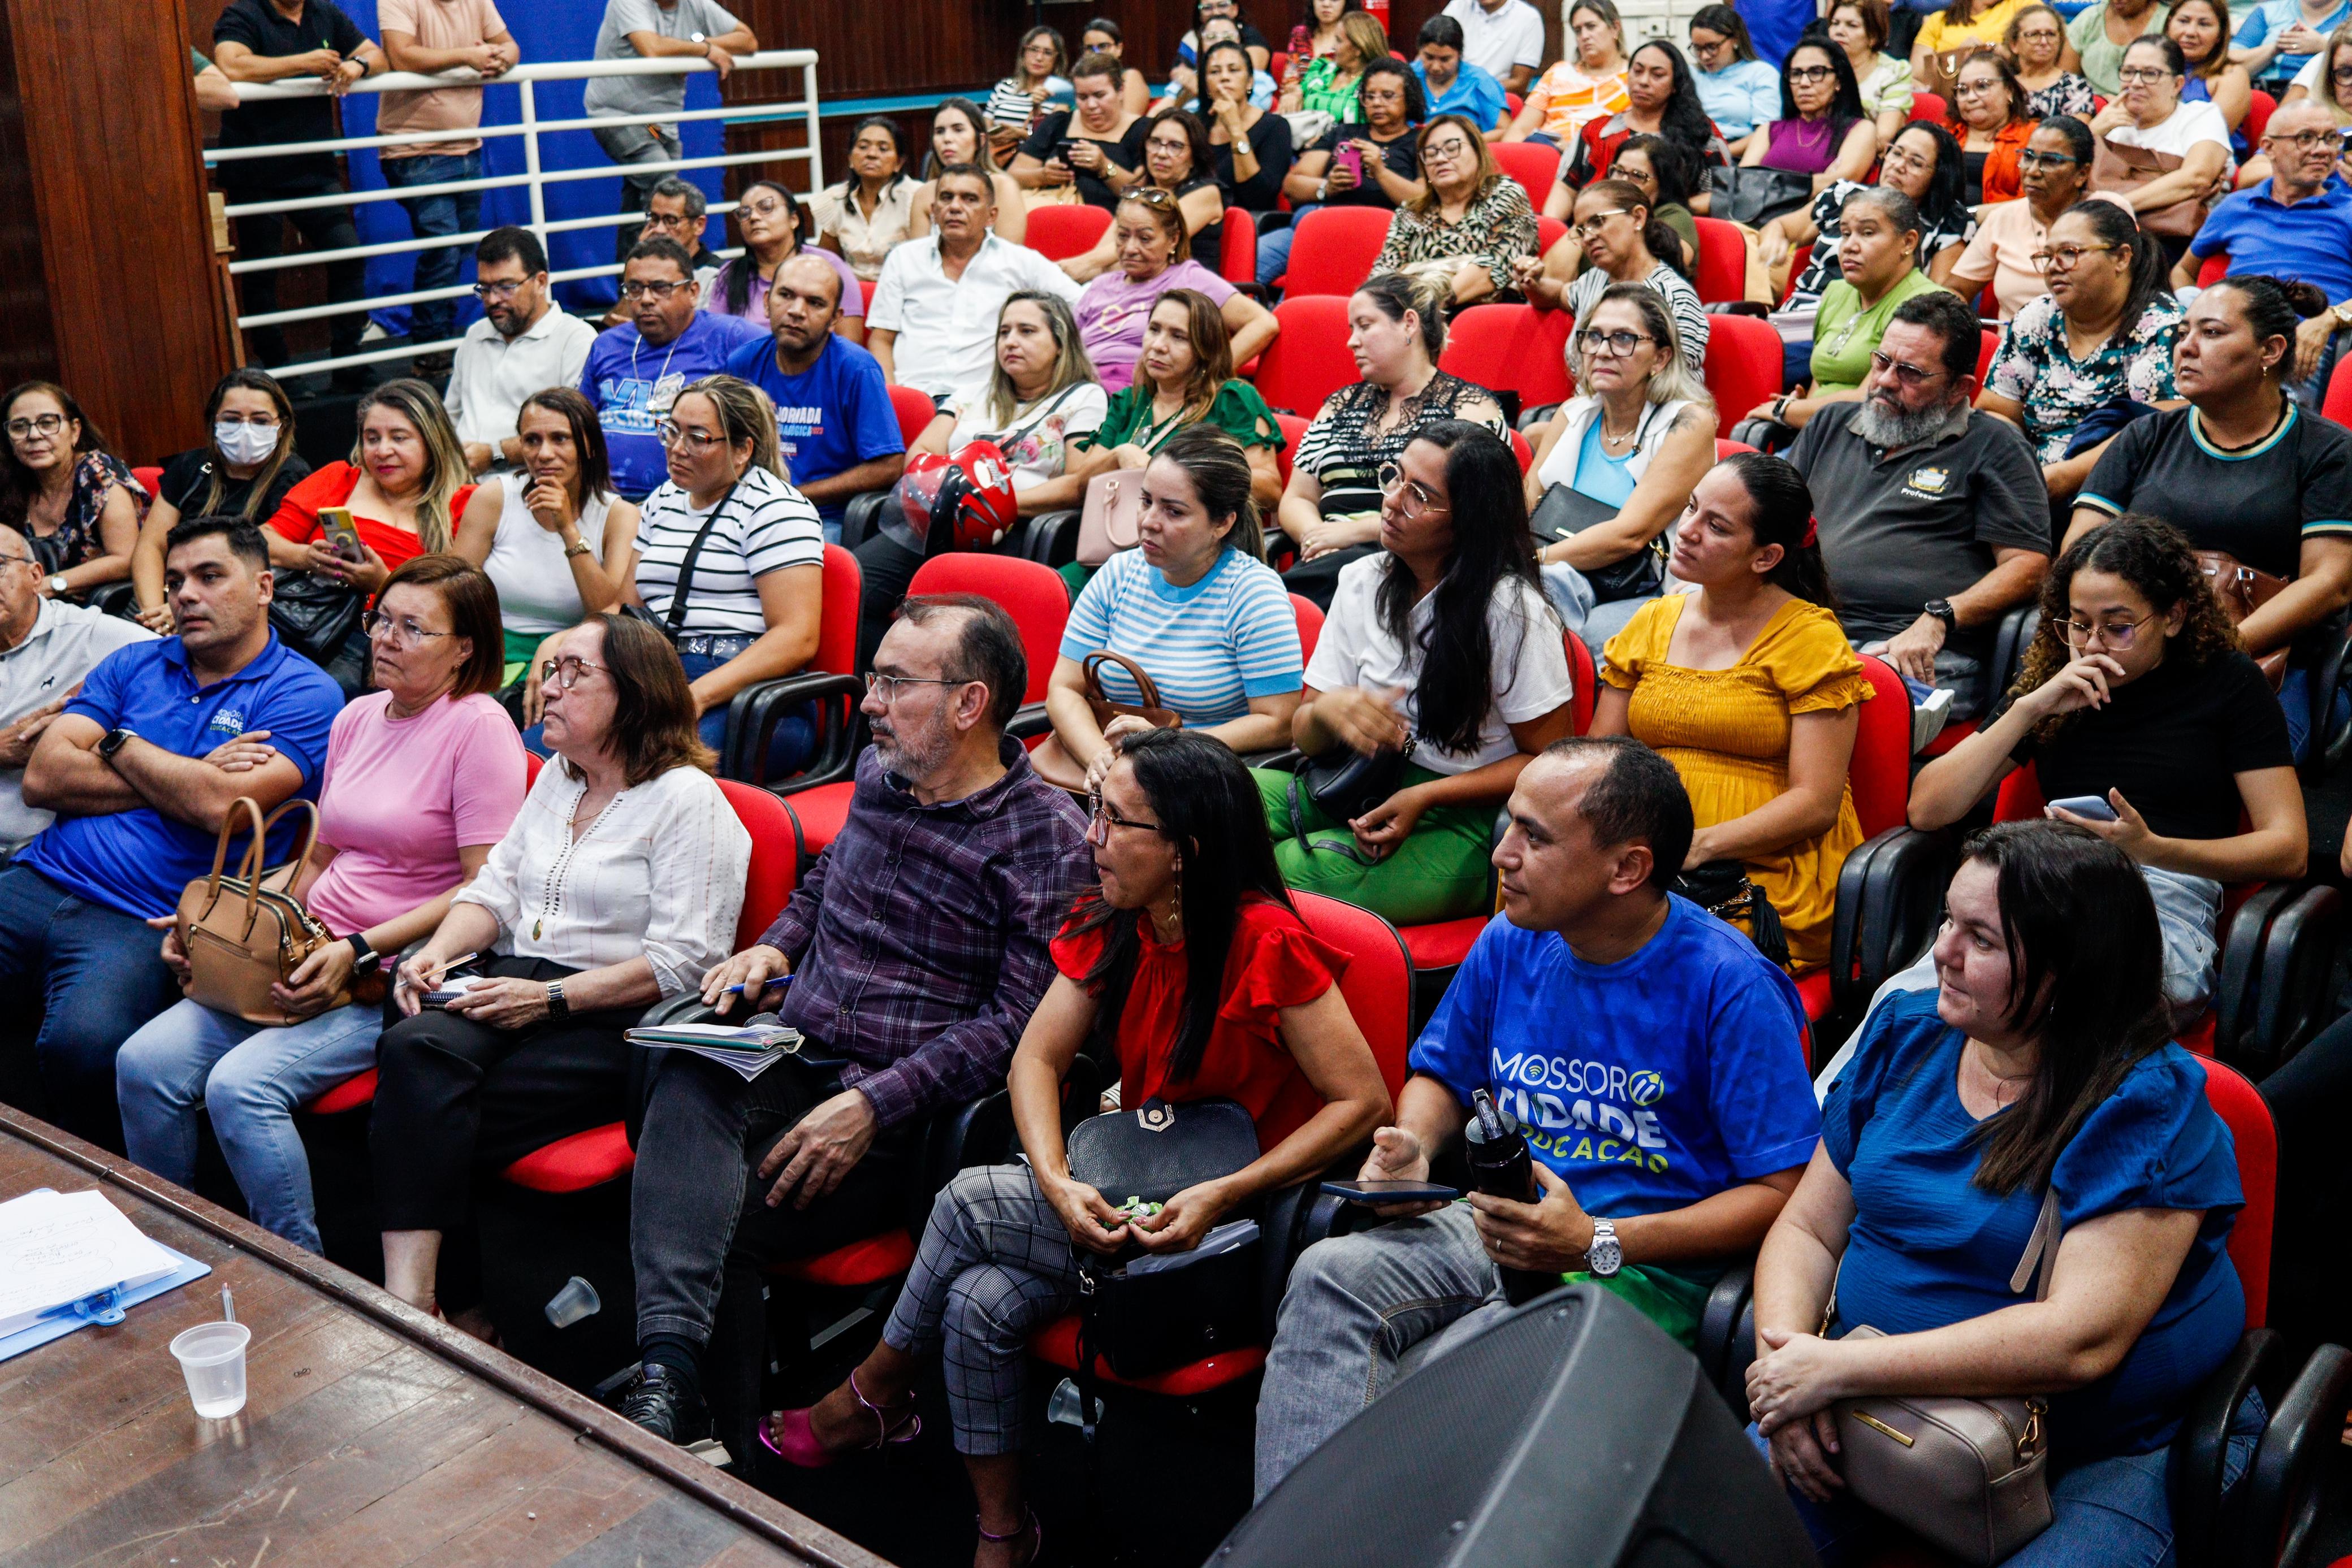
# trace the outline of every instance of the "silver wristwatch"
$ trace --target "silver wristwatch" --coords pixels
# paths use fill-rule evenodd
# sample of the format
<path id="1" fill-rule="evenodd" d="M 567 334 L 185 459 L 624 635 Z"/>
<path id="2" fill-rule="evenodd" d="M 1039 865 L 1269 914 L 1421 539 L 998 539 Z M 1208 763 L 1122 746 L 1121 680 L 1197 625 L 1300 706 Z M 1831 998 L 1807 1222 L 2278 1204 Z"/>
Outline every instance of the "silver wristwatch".
<path id="1" fill-rule="evenodd" d="M 1599 1219 L 1594 1222 L 1594 1235 L 1587 1254 L 1587 1271 L 1595 1278 L 1607 1279 L 1618 1273 L 1622 1262 L 1622 1249 L 1612 1220 Z"/>

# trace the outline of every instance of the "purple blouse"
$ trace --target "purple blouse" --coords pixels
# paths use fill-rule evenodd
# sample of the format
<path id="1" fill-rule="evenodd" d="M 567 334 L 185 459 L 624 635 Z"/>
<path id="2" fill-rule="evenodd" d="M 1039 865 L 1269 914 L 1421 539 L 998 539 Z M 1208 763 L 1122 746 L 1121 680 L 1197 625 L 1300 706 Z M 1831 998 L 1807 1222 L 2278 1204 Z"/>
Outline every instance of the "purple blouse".
<path id="1" fill-rule="evenodd" d="M 1855 121 L 1832 119 L 1815 120 L 1775 120 L 1769 124 L 1767 151 L 1760 161 L 1761 167 L 1811 175 L 1825 172 L 1834 162 L 1845 135 Z"/>
<path id="2" fill-rule="evenodd" d="M 830 264 L 842 280 L 840 316 L 862 318 L 865 314 L 865 297 L 858 279 L 847 262 L 826 249 L 806 245 L 795 254 L 818 256 Z M 770 288 L 770 282 L 754 267 L 747 292 L 745 308 L 739 314 L 765 331 L 768 326 L 766 300 Z M 702 308 L 709 314 L 724 316 L 738 314 L 726 308 L 725 292 L 731 269 L 751 264 L 744 257 L 736 257 L 722 265 L 709 289 Z"/>

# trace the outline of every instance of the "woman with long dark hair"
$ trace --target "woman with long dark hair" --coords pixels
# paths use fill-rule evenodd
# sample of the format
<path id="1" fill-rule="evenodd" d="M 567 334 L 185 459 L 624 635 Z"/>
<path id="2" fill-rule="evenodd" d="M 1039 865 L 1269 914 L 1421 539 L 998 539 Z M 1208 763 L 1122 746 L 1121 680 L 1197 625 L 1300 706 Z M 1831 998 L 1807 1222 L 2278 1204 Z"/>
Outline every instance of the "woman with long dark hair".
<path id="1" fill-rule="evenodd" d="M 2181 91 L 2182 100 L 2211 102 L 2232 132 L 2233 150 L 2243 155 L 2242 125 L 2251 106 L 2252 80 L 2245 66 L 2231 59 L 2232 26 L 2227 0 L 2174 0 L 2165 16 L 2164 33 L 2180 47 L 2187 69 Z M 2241 184 L 2252 183 L 2244 179 L 2242 168 Z"/>
<path id="2" fill-rule="evenodd" d="M 2204 1071 L 2167 1035 L 2156 911 L 2125 855 L 2078 828 L 2033 822 L 1998 825 L 1970 841 L 1933 948 L 1936 987 L 1884 1002 L 1823 1104 L 1822 1144 L 1765 1241 L 1755 1271 L 1757 1350 L 1746 1384 L 1758 1437 L 1819 1544 L 1867 1527 L 1863 1508 L 1841 1497 L 1831 1401 L 1868 1395 L 2046 1395 L 2052 1522 L 2013 1563 L 2104 1563 L 2171 1556 L 2167 1448 L 2194 1393 L 2241 1338 L 2247 1305 L 2226 1245 L 2242 1196 L 2230 1133 L 2207 1100 Z M 2047 1300 L 2025 1297 L 2011 1282 L 2021 1263 L 2047 1266 Z M 2231 1469 L 2249 1458 L 2258 1421 L 2232 1433 Z M 2057 1224 L 2048 1257 L 2033 1240 L 2050 1209 Z"/>
<path id="3" fill-rule="evenodd" d="M 796 196 L 776 181 L 761 179 L 742 188 L 735 216 L 744 242 L 743 253 L 725 262 L 712 279 L 704 308 L 710 314 L 745 319 L 765 330 L 769 329 L 768 297 L 780 267 L 797 255 L 809 254 L 822 258 L 836 272 L 840 286 L 839 309 L 832 329 L 835 335 L 862 346 L 865 338 L 864 297 L 856 272 L 835 251 L 814 247 L 816 223 Z"/>
<path id="4" fill-rule="evenodd" d="M 1151 730 L 1125 737 L 1093 802 L 1088 838 L 1098 875 L 1052 946 L 1059 974 L 1027 1024 L 1007 1078 L 1026 1163 L 969 1168 L 939 1195 L 910 1274 L 874 1352 L 822 1401 L 762 1421 L 761 1439 L 790 1464 L 814 1469 L 848 1451 L 911 1439 L 917 1377 L 934 1354 L 941 1357 L 955 1437 L 978 1500 L 976 1568 L 1021 1568 L 1035 1560 L 1042 1532 L 1024 1499 L 1026 1335 L 1076 1305 L 1081 1260 L 1183 1252 L 1272 1191 L 1314 1174 L 1384 1123 L 1391 1103 L 1378 1066 L 1337 987 L 1347 957 L 1309 932 L 1296 911 L 1268 842 L 1248 772 L 1225 746 L 1186 731 Z M 1233 1176 L 1181 1191 L 1155 1213 L 1139 1213 L 1072 1176 L 1062 1128 L 1062 1088 L 1081 1051 L 1120 1068 L 1119 1104 L 1237 1101 L 1255 1121 L 1261 1157 Z"/>
<path id="5" fill-rule="evenodd" d="M 1868 684 L 1839 623 L 1814 535 L 1812 499 L 1801 476 L 1784 459 L 1749 453 L 1722 461 L 1697 483 L 1674 535 L 1668 570 L 1696 591 L 1657 599 L 1639 611 L 1606 648 L 1592 734 L 1630 734 L 1673 761 L 1691 798 L 1696 831 L 1683 870 L 1718 861 L 1738 861 L 1773 906 L 1788 940 L 1790 967 L 1801 974 L 1827 962 L 1837 881 L 1844 860 L 1863 839 L 1848 784 L 1848 768 Z"/>
<path id="6" fill-rule="evenodd" d="M 1698 166 L 1728 165 L 1732 155 L 1702 105 L 1690 66 L 1677 47 L 1664 39 L 1653 39 L 1633 49 L 1624 75 L 1628 106 L 1618 112 L 1584 123 L 1575 146 L 1563 156 L 1552 192 L 1547 193 L 1547 212 L 1558 204 L 1554 198 L 1596 179 L 1608 177 L 1618 149 L 1635 133 L 1660 135 L 1678 144 Z"/>
<path id="7" fill-rule="evenodd" d="M 2308 833 L 2284 716 L 2261 670 L 2246 653 L 2185 538 L 2161 519 L 2128 513 L 2075 539 L 2043 580 L 2040 624 L 2015 687 L 1977 732 L 1919 771 L 1908 807 L 1911 825 L 1927 831 L 1958 821 L 2021 767 L 2032 763 L 2045 801 L 2095 797 L 2107 810 L 2098 819 L 2053 808 L 2050 814 L 2086 827 L 2129 855 L 2147 881 L 2164 936 L 2164 988 L 2183 1021 L 2193 1019 L 2211 992 L 2221 891 L 2227 883 L 2303 875 Z"/>
<path id="8" fill-rule="evenodd" d="M 908 236 L 918 240 L 931 233 L 930 214 L 937 192 L 939 170 L 961 163 L 974 163 L 987 172 L 994 196 L 995 216 L 990 231 L 1013 244 L 1024 242 L 1026 204 L 1020 186 L 1011 177 L 991 147 L 984 111 L 970 98 L 956 96 L 942 99 L 933 116 L 929 148 L 923 165 L 922 183 L 914 193 L 909 208 Z"/>
<path id="9" fill-rule="evenodd" d="M 215 386 L 206 402 L 205 423 L 213 438 L 206 445 L 176 455 L 166 462 L 158 489 L 131 552 L 131 575 L 137 596 L 137 619 L 151 630 L 168 636 L 173 628 L 163 589 L 164 540 L 171 528 L 184 517 L 229 514 L 257 522 L 274 517 L 288 490 L 310 474 L 311 465 L 294 450 L 295 417 L 290 400 L 281 385 L 264 371 L 248 367 L 229 371 Z"/>
<path id="10" fill-rule="evenodd" d="M 1422 426 L 1380 476 L 1380 550 L 1343 567 L 1292 725 L 1292 743 L 1312 759 L 1403 754 L 1390 791 L 1343 818 L 1318 804 L 1289 773 L 1258 773 L 1277 859 L 1287 884 L 1339 896 L 1406 925 L 1477 915 L 1489 908 L 1488 863 L 1493 816 L 1530 758 L 1570 732 L 1570 683 L 1561 626 L 1537 578 L 1518 465 L 1504 440 L 1484 425 L 1449 419 Z"/>
<path id="11" fill-rule="evenodd" d="M 127 577 L 148 497 L 121 458 L 111 452 L 105 437 L 66 389 L 47 381 L 30 381 L 13 387 L 0 401 L 0 423 L 5 426 L 6 444 L 0 452 L 0 522 L 20 531 L 44 571 L 43 596 L 87 591 Z"/>
<path id="12" fill-rule="evenodd" d="M 1833 0 L 1825 17 L 1825 30 L 1830 40 L 1844 52 L 1856 75 L 1859 98 L 1864 113 L 1871 117 L 1883 144 L 1892 141 L 1908 120 L 1915 95 L 1909 62 L 1884 52 L 1891 35 L 1891 18 L 1886 0 Z"/>
<path id="13" fill-rule="evenodd" d="M 869 115 L 854 126 L 847 177 L 812 198 L 814 227 L 807 236 L 827 252 L 845 257 L 858 279 L 877 280 L 888 251 L 907 237 L 917 183 L 910 173 L 903 132 L 897 120 L 889 115 Z"/>
<path id="14" fill-rule="evenodd" d="M 1712 124 L 1729 141 L 1732 154 L 1743 153 L 1749 135 L 1778 112 L 1780 78 L 1773 68 L 1758 57 L 1745 23 L 1732 5 L 1710 3 L 1690 16 L 1687 32 L 1697 68 L 1695 88 Z"/>
<path id="15" fill-rule="evenodd" d="M 1827 42 L 1807 41 L 1793 48 L 1783 63 L 1781 77 L 1781 115 L 1751 137 L 1740 164 L 1811 175 L 1816 191 L 1839 181 L 1860 181 L 1878 156 L 1878 131 L 1864 111 L 1852 65 L 1843 50 Z"/>

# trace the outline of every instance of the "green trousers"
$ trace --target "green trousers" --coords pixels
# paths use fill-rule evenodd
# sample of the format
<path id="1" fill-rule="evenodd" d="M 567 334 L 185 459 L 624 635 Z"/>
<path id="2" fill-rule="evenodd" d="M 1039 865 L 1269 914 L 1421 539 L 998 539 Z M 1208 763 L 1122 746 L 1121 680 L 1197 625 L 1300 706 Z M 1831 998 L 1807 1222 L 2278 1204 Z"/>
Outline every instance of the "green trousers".
<path id="1" fill-rule="evenodd" d="M 1615 1275 L 1602 1280 L 1580 1271 L 1562 1275 L 1566 1284 L 1593 1282 L 1623 1299 L 1686 1349 L 1696 1349 L 1697 1332 L 1712 1286 L 1683 1274 L 1662 1268 L 1627 1264 Z"/>
<path id="2" fill-rule="evenodd" d="M 1492 805 L 1436 807 L 1423 815 L 1402 844 L 1370 865 L 1357 859 L 1355 841 L 1346 823 L 1321 811 L 1301 789 L 1296 817 L 1290 802 L 1292 774 L 1255 768 L 1280 872 L 1290 888 L 1322 894 L 1367 908 L 1398 925 L 1422 925 L 1492 912 L 1490 857 L 1496 809 Z M 1407 768 L 1403 783 L 1409 787 L 1440 777 L 1427 768 Z"/>

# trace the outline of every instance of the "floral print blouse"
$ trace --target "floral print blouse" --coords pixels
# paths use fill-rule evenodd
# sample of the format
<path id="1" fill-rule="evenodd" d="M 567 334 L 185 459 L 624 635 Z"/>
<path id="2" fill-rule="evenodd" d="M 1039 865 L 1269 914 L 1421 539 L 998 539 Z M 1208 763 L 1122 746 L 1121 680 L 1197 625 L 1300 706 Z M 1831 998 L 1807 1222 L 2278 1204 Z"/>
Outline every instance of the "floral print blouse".
<path id="1" fill-rule="evenodd" d="M 1538 222 L 1524 187 L 1507 175 L 1497 175 L 1470 202 L 1459 222 L 1448 223 L 1437 209 L 1425 216 L 1407 207 L 1395 211 L 1384 245 L 1370 271 L 1375 274 L 1396 270 L 1418 263 L 1440 260 L 1475 260 L 1485 267 L 1497 293 L 1512 287 L 1511 263 L 1515 257 L 1538 254 Z"/>
<path id="2" fill-rule="evenodd" d="M 2114 334 L 2085 361 L 2077 361 L 2068 349 L 2063 315 L 2047 293 L 2029 302 L 2005 328 L 1987 378 L 1986 390 L 2021 404 L 2025 434 L 2044 465 L 2061 460 L 2082 418 L 2100 405 L 2122 398 L 2148 403 L 2178 398 L 2173 374 L 2173 351 L 2186 312 L 2171 293 L 2163 291 L 2151 300 L 2129 332 Z"/>
<path id="3" fill-rule="evenodd" d="M 137 517 L 142 521 L 151 498 L 121 459 L 103 451 L 84 452 L 75 461 L 70 495 L 62 524 L 50 534 L 32 536 L 28 520 L 25 525 L 34 550 L 50 572 L 63 572 L 106 553 L 99 527 L 110 490 L 120 484 L 133 498 Z"/>
<path id="4" fill-rule="evenodd" d="M 2079 73 L 2067 72 L 2062 74 L 2047 87 L 2032 91 L 2027 98 L 2025 117 L 2036 121 L 2062 115 L 2078 117 L 2087 123 L 2095 112 L 2095 93 L 2091 83 Z"/>

